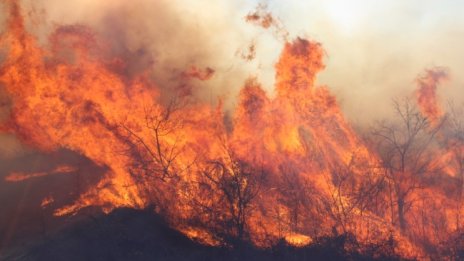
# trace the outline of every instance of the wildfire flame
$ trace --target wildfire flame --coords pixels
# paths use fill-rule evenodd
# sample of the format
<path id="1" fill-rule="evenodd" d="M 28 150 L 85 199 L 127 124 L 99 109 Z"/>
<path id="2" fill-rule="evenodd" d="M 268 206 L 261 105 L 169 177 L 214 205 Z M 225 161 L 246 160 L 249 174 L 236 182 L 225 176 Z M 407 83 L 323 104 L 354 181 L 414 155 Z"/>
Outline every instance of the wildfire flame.
<path id="1" fill-rule="evenodd" d="M 420 109 L 422 113 L 433 121 L 437 121 L 441 117 L 443 116 L 443 112 L 440 104 L 438 98 L 436 91 L 439 84 L 448 78 L 448 74 L 446 70 L 442 68 L 435 68 L 433 69 L 429 69 L 421 76 L 417 79 L 418 89 L 416 93 L 417 97 L 417 101 Z"/>
<path id="2" fill-rule="evenodd" d="M 6 181 L 11 182 L 16 182 L 23 181 L 28 179 L 41 177 L 50 175 L 61 174 L 66 174 L 71 173 L 76 171 L 77 169 L 72 166 L 65 165 L 61 165 L 49 172 L 45 172 L 27 173 L 14 172 L 9 175 L 5 178 Z"/>
<path id="3" fill-rule="evenodd" d="M 108 60 L 104 54 L 105 47 L 90 29 L 82 26 L 60 26 L 51 34 L 46 47 L 41 47 L 33 36 L 26 31 L 19 3 L 10 0 L 7 29 L 1 38 L 1 45 L 9 50 L 0 70 L 0 78 L 13 102 L 10 117 L 3 127 L 26 143 L 46 152 L 64 148 L 80 153 L 98 165 L 107 167 L 108 171 L 94 187 L 90 187 L 71 205 L 56 209 L 55 216 L 73 214 L 88 206 L 100 206 L 106 213 L 117 207 L 143 208 L 151 206 L 159 213 L 168 217 L 172 225 L 190 237 L 206 244 L 220 245 L 227 235 L 249 239 L 257 245 L 265 247 L 283 238 L 290 244 L 300 246 L 310 244 L 314 237 L 333 233 L 352 232 L 367 243 L 394 236 L 405 253 L 421 253 L 420 249 L 392 224 L 394 212 L 366 207 L 369 196 L 355 197 L 367 183 L 378 184 L 368 193 L 378 193 L 373 189 L 382 186 L 391 188 L 392 182 L 384 180 L 378 155 L 370 150 L 346 121 L 334 96 L 326 86 L 316 86 L 316 75 L 324 69 L 324 51 L 321 44 L 301 38 L 286 43 L 275 66 L 275 97 L 270 98 L 255 79 L 249 79 L 241 90 L 229 124 L 221 104 L 216 107 L 185 97 L 168 101 L 161 100 L 160 89 L 144 74 L 131 79 L 115 70 L 124 62 L 117 57 Z M 437 86 L 447 75 L 443 70 L 429 70 L 418 82 L 417 97 L 421 112 L 433 122 L 444 115 L 435 94 Z M 5 180 L 18 181 L 53 174 L 74 172 L 73 167 L 59 167 L 49 173 L 13 173 Z M 261 9 L 245 18 L 266 28 L 277 21 Z M 182 77 L 208 80 L 214 75 L 214 69 L 191 67 Z M 432 190 L 425 190 L 420 194 L 413 194 L 412 198 L 435 194 Z M 41 205 L 46 206 L 53 202 L 53 198 L 46 198 Z M 443 193 L 437 199 L 450 202 Z M 378 198 L 388 199 L 387 195 Z"/>

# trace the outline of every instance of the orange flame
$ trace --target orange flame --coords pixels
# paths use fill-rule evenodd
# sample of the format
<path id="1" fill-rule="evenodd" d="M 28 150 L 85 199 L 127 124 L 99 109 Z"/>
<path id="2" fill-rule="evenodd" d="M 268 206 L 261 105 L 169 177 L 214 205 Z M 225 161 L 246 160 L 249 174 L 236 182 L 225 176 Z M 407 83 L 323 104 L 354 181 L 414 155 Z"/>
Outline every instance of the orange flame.
<path id="1" fill-rule="evenodd" d="M 192 207 L 192 199 L 200 206 L 211 206 L 215 200 L 220 206 L 221 195 L 204 196 L 203 186 L 214 186 L 227 180 L 214 180 L 228 173 L 235 179 L 241 170 L 236 167 L 238 161 L 270 174 L 268 188 L 277 187 L 285 175 L 298 175 L 306 182 L 315 183 L 315 189 L 327 196 L 330 185 L 325 178 L 334 164 L 349 164 L 355 154 L 359 161 L 371 161 L 370 154 L 345 121 L 334 97 L 327 88 L 315 86 L 316 74 L 323 69 L 323 50 L 320 44 L 298 38 L 292 43 L 287 43 L 276 66 L 276 83 L 277 97 L 270 99 L 255 81 L 250 80 L 242 90 L 233 122 L 233 131 L 228 134 L 222 123 L 222 114 L 215 108 L 196 103 L 172 110 L 168 106 L 157 103 L 158 89 L 142 76 L 130 81 L 113 71 L 110 63 L 98 55 L 101 48 L 95 35 L 87 28 L 76 26 L 59 27 L 50 37 L 50 49 L 40 48 L 34 38 L 25 31 L 19 5 L 12 1 L 8 29 L 1 39 L 10 51 L 0 70 L 0 78 L 13 100 L 13 111 L 7 127 L 25 142 L 44 150 L 67 148 L 83 154 L 97 164 L 108 167 L 108 172 L 95 187 L 91 188 L 72 205 L 56 210 L 56 215 L 71 214 L 86 206 L 100 206 L 105 212 L 123 206 L 142 208 L 155 201 L 159 211 L 168 212 L 176 220 L 190 220 L 197 217 L 196 209 Z M 295 235 L 310 231 L 310 227 L 291 226 L 287 224 L 276 225 L 279 221 L 266 217 L 266 212 L 280 204 L 283 218 L 290 219 L 290 207 L 282 203 L 282 199 L 262 189 L 262 202 L 250 202 L 256 210 L 247 214 L 251 238 L 258 244 L 265 244 L 259 240 L 267 235 L 276 238 L 283 234 Z M 220 170 L 210 168 L 211 162 L 225 162 L 220 175 L 200 183 L 207 168 L 215 173 Z M 238 188 L 246 194 L 249 186 L 255 186 L 250 177 L 245 175 Z M 193 76 L 207 79 L 212 71 L 201 72 L 193 69 Z M 235 217 L 238 206 L 233 206 L 226 215 L 217 220 Z M 153 131 L 162 131 L 155 143 L 151 142 Z M 279 174 L 289 164 L 294 165 L 291 171 Z M 262 225 L 273 229 L 262 231 Z M 151 185 L 158 178 L 163 181 Z M 168 115 L 175 119 L 168 122 Z"/>
<path id="2" fill-rule="evenodd" d="M 71 166 L 65 165 L 61 165 L 49 172 L 44 172 L 28 173 L 14 172 L 9 175 L 5 178 L 6 181 L 11 182 L 16 182 L 23 181 L 28 179 L 41 177 L 50 175 L 61 174 L 66 174 L 71 173 L 76 171 L 77 169 Z"/>
<path id="3" fill-rule="evenodd" d="M 418 88 L 416 92 L 417 102 L 422 113 L 427 117 L 433 122 L 436 122 L 439 118 L 443 116 L 443 112 L 437 96 L 437 88 L 439 84 L 448 78 L 448 74 L 446 70 L 442 68 L 432 68 L 434 69 L 429 69 L 421 76 L 417 80 Z"/>
<path id="4" fill-rule="evenodd" d="M 9 51 L 0 69 L 0 78 L 13 102 L 12 113 L 4 128 L 18 136 L 23 142 L 45 151 L 65 148 L 84 155 L 98 165 L 107 167 L 108 171 L 94 187 L 90 187 L 71 205 L 56 209 L 55 216 L 73 214 L 88 206 L 100 206 L 106 213 L 118 207 L 144 208 L 153 205 L 155 211 L 168 217 L 173 226 L 188 236 L 206 244 L 221 245 L 226 235 L 249 239 L 259 246 L 265 247 L 282 239 L 295 246 L 306 246 L 317 236 L 335 233 L 353 233 L 366 242 L 395 237 L 404 253 L 421 251 L 392 225 L 393 214 L 363 206 L 363 198 L 355 198 L 365 183 L 371 182 L 391 191 L 390 182 L 382 179 L 377 156 L 369 150 L 346 121 L 334 96 L 327 87 L 316 85 L 317 74 L 324 69 L 324 51 L 321 44 L 300 38 L 286 42 L 276 65 L 276 97 L 270 98 L 255 79 L 249 79 L 241 91 L 230 123 L 220 104 L 216 108 L 184 96 L 174 101 L 161 101 L 161 90 L 144 75 L 130 78 L 114 69 L 125 65 L 118 57 L 108 60 L 101 54 L 105 49 L 91 30 L 81 26 L 61 26 L 49 37 L 49 46 L 41 48 L 34 37 L 26 32 L 19 4 L 9 0 L 10 12 L 7 29 L 0 42 Z M 448 75 L 442 70 L 429 70 L 425 76 L 419 78 L 418 103 L 423 113 L 433 121 L 444 115 L 436 97 L 436 86 Z M 61 166 L 48 173 L 12 173 L 5 180 L 14 181 L 76 171 L 71 166 Z M 261 9 L 246 17 L 249 21 L 268 28 L 277 22 L 271 15 Z M 213 76 L 215 70 L 192 67 L 180 77 L 208 80 Z M 412 196 L 415 200 L 432 192 L 424 190 Z M 52 203 L 54 198 L 45 198 L 42 203 L 43 208 Z M 386 201 L 389 195 L 381 194 L 380 198 Z M 443 192 L 439 198 L 446 202 Z"/>

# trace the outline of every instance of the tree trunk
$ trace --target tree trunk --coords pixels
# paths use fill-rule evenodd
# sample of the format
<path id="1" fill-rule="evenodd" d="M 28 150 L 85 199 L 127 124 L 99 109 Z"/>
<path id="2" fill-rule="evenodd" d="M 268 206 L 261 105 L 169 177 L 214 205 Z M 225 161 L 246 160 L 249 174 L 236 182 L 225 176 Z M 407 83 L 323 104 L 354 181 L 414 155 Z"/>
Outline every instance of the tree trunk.
<path id="1" fill-rule="evenodd" d="M 398 219 L 400 228 L 402 232 L 404 232 L 406 228 L 406 222 L 404 214 L 404 200 L 403 198 L 399 198 L 397 201 L 398 213 Z"/>

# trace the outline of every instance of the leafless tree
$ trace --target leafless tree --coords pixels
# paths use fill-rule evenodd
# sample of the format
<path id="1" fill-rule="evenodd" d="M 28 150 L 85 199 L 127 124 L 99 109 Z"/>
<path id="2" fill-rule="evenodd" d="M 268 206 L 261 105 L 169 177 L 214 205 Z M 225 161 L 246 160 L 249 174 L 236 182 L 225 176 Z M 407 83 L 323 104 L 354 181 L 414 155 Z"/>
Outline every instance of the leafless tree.
<path id="1" fill-rule="evenodd" d="M 355 219 L 359 221 L 365 211 L 369 210 L 376 213 L 379 207 L 383 203 L 381 197 L 385 184 L 384 179 L 374 171 L 373 166 L 360 165 L 353 153 L 351 160 L 346 164 L 339 164 L 331 168 L 331 179 L 327 181 L 330 182 L 332 188 L 331 193 L 331 202 L 330 215 L 335 222 L 335 226 L 341 228 L 343 233 L 352 232 L 356 228 Z"/>
<path id="2" fill-rule="evenodd" d="M 456 202 L 456 230 L 460 231 L 462 222 L 461 211 L 463 206 L 464 194 L 464 123 L 462 119 L 463 115 L 462 108 L 457 108 L 454 104 L 450 102 L 449 107 L 449 111 L 444 132 L 444 145 L 451 156 L 451 161 L 448 163 L 453 166 L 454 173 L 451 173 L 456 181 L 455 184 L 455 192 L 454 194 Z"/>
<path id="3" fill-rule="evenodd" d="M 136 168 L 143 170 L 145 175 L 163 180 L 167 178 L 171 178 L 177 175 L 178 170 L 176 169 L 175 162 L 176 158 L 181 154 L 183 147 L 178 145 L 178 141 L 179 137 L 175 136 L 175 141 L 172 143 L 168 143 L 162 139 L 183 127 L 184 121 L 177 115 L 181 105 L 178 102 L 178 100 L 173 100 L 166 107 L 160 108 L 151 107 L 145 110 L 145 128 L 151 132 L 151 139 L 147 140 L 128 126 L 124 124 L 120 125 L 127 133 L 127 139 L 131 141 L 132 148 L 131 153 L 136 155 L 137 163 Z"/>
<path id="4" fill-rule="evenodd" d="M 309 183 L 304 178 L 298 170 L 295 170 L 292 164 L 286 164 L 281 166 L 280 167 L 280 181 L 277 190 L 279 194 L 279 200 L 284 206 L 288 207 L 289 213 L 289 227 L 292 232 L 299 232 L 302 225 L 311 218 L 309 217 L 316 218 L 308 213 L 310 209 L 315 202 L 311 202 L 312 194 L 313 191 Z M 282 220 L 278 221 L 282 223 Z"/>
<path id="5" fill-rule="evenodd" d="M 183 142 L 181 134 L 187 123 L 185 117 L 182 113 L 188 104 L 185 100 L 179 98 L 173 99 L 167 104 L 163 106 L 157 105 L 152 106 L 145 109 L 145 117 L 143 126 L 134 126 L 134 123 L 126 122 L 120 124 L 119 128 L 120 138 L 124 141 L 127 146 L 123 153 L 130 157 L 131 161 L 127 167 L 139 191 L 144 191 L 144 196 L 148 204 L 152 204 L 156 206 L 161 213 L 170 207 L 167 199 L 176 193 L 176 187 L 182 173 L 186 171 L 193 165 L 195 160 L 187 163 L 179 164 L 179 158 L 187 149 Z"/>
<path id="6" fill-rule="evenodd" d="M 407 227 L 406 213 L 410 208 L 413 203 L 409 196 L 416 190 L 422 188 L 424 184 L 423 179 L 429 175 L 438 171 L 440 167 L 435 162 L 432 148 L 436 142 L 435 136 L 443 123 L 432 125 L 427 117 L 423 116 L 409 99 L 405 99 L 400 102 L 394 100 L 394 106 L 395 114 L 398 118 L 390 122 L 384 121 L 377 124 L 372 132 L 375 142 L 375 146 L 378 150 L 386 180 L 388 181 L 393 224 L 398 224 L 401 230 L 405 231 Z"/>
<path id="7" fill-rule="evenodd" d="M 216 226 L 212 230 L 218 232 L 219 236 L 233 243 L 241 242 L 248 239 L 248 220 L 255 208 L 255 201 L 261 191 L 265 177 L 265 173 L 263 169 L 259 169 L 244 161 L 237 158 L 229 147 L 224 142 L 224 156 L 214 160 L 207 161 L 201 169 L 198 182 L 198 186 L 202 188 L 200 198 L 193 197 L 194 204 L 203 214 L 208 216 L 205 222 L 209 222 L 209 226 Z"/>

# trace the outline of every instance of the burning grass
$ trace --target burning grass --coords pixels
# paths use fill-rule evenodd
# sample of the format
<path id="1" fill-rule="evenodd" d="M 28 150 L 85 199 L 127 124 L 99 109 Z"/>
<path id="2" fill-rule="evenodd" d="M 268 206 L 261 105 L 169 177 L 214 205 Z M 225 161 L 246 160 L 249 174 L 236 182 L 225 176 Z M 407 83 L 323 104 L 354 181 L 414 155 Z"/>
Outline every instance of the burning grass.
<path id="1" fill-rule="evenodd" d="M 216 106 L 200 102 L 188 92 L 163 101 L 162 90 L 144 74 L 130 78 L 114 69 L 114 60 L 120 65 L 123 60 L 103 54 L 105 47 L 91 29 L 81 26 L 60 26 L 50 35 L 48 45 L 42 48 L 33 36 L 26 31 L 19 2 L 9 1 L 9 15 L 7 29 L 0 39 L 8 53 L 0 68 L 0 78 L 12 103 L 10 115 L 3 128 L 16 135 L 24 143 L 46 152 L 65 148 L 81 154 L 107 170 L 98 183 L 88 187 L 73 204 L 57 207 L 55 216 L 72 215 L 87 207 L 99 207 L 107 214 L 116 208 L 126 207 L 140 209 L 154 206 L 151 210 L 166 219 L 170 226 L 205 244 L 237 247 L 245 242 L 264 249 L 275 247 L 281 240 L 298 247 L 310 247 L 323 237 L 343 245 L 342 249 L 352 253 L 371 251 L 380 256 L 393 253 L 409 258 L 422 258 L 440 249 L 440 244 L 461 229 L 463 179 L 461 126 L 458 120 L 448 123 L 435 94 L 436 87 L 445 74 L 434 69 L 418 80 L 418 106 L 411 100 L 394 103 L 398 121 L 383 122 L 374 128 L 369 140 L 361 139 L 344 118 L 336 98 L 326 86 L 316 86 L 316 75 L 324 69 L 324 50 L 320 43 L 301 38 L 285 42 L 276 66 L 275 97 L 269 97 L 256 80 L 249 79 L 241 90 L 235 110 L 228 115 L 220 104 Z M 12 173 L 6 181 L 18 181 L 74 171 L 72 167 L 54 169 L 51 173 Z M 180 77 L 205 81 L 214 76 L 214 69 L 192 67 Z M 248 20 L 267 28 L 276 22 L 269 14 L 260 12 L 248 15 Z M 430 180 L 439 180 L 453 190 L 443 190 Z M 54 201 L 45 197 L 44 206 Z M 367 246 L 384 247 L 373 251 Z M 428 199 L 434 204 L 424 204 Z"/>

